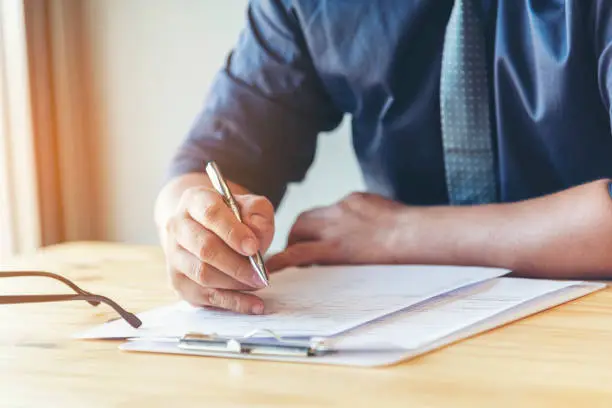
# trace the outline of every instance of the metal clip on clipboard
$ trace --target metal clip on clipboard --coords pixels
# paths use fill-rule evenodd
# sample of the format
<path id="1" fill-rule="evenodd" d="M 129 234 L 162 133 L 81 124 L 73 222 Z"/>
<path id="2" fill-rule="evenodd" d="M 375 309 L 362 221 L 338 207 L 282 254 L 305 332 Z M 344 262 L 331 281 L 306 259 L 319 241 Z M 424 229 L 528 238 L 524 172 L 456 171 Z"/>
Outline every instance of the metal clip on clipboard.
<path id="1" fill-rule="evenodd" d="M 185 350 L 193 351 L 242 354 L 277 356 L 309 357 L 327 354 L 332 351 L 323 338 L 313 338 L 306 340 L 295 340 L 283 339 L 270 330 L 256 330 L 242 337 L 225 337 L 214 334 L 186 333 L 179 341 L 178 347 Z M 269 337 L 262 337 L 257 335 L 267 334 Z"/>

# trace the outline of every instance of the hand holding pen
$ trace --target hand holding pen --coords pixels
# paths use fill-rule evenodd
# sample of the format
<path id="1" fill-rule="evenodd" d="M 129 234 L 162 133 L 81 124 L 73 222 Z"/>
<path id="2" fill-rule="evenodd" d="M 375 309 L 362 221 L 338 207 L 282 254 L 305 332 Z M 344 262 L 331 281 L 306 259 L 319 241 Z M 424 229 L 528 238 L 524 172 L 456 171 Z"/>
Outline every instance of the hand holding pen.
<path id="1" fill-rule="evenodd" d="M 213 186 L 222 197 L 225 203 L 232 211 L 237 220 L 242 223 L 243 221 L 241 214 L 241 211 L 226 181 L 222 175 L 220 170 L 215 162 L 209 162 L 206 167 L 206 171 Z M 249 256 L 249 260 L 255 271 L 265 286 L 269 286 L 269 280 L 265 265 L 260 251 L 258 249 L 255 254 Z"/>
<path id="2" fill-rule="evenodd" d="M 246 190 L 224 181 L 220 171 L 214 164 L 209 164 L 206 171 L 211 177 L 194 175 L 200 186 L 187 189 L 183 194 L 175 214 L 166 227 L 167 241 L 164 245 L 172 284 L 181 297 L 193 305 L 214 307 L 243 313 L 260 314 L 264 311 L 263 301 L 251 292 L 268 285 L 266 270 L 260 255 L 270 246 L 274 232 L 274 210 L 272 204 L 265 197 L 242 193 Z"/>

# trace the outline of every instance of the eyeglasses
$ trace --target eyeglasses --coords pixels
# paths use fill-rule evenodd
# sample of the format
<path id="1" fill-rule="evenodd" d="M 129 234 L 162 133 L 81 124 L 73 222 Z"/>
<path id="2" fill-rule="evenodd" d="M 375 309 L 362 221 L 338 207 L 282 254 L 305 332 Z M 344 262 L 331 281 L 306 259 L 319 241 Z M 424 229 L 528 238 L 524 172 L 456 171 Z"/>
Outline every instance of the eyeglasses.
<path id="1" fill-rule="evenodd" d="M 112 308 L 129 324 L 136 329 L 142 325 L 141 320 L 135 315 L 129 312 L 110 299 L 100 295 L 93 294 L 82 289 L 73 282 L 62 276 L 50 272 L 34 271 L 11 271 L 9 272 L 0 272 L 0 278 L 19 277 L 48 277 L 62 282 L 76 292 L 75 294 L 41 295 L 0 295 L 0 304 L 15 304 L 38 303 L 63 301 L 80 300 L 86 301 L 93 306 L 97 306 L 101 303 L 106 304 Z"/>

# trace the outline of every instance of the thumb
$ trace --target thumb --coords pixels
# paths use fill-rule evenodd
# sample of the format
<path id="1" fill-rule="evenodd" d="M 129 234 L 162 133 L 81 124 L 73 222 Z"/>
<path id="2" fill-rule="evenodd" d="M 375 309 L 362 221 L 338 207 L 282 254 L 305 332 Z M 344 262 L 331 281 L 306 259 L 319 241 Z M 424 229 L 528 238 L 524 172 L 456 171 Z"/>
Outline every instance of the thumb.
<path id="1" fill-rule="evenodd" d="M 316 264 L 328 264 L 333 263 L 335 250 L 328 245 L 320 241 L 314 242 L 304 242 L 291 245 L 281 252 L 269 258 L 266 264 L 267 268 L 273 273 L 282 269 L 294 266 L 306 266 Z"/>
<path id="2" fill-rule="evenodd" d="M 259 242 L 259 248 L 263 253 L 268 249 L 273 239 L 275 228 L 274 209 L 270 201 L 266 198 L 262 196 L 252 195 L 241 195 L 236 197 L 240 207 L 243 221 L 255 234 Z"/>

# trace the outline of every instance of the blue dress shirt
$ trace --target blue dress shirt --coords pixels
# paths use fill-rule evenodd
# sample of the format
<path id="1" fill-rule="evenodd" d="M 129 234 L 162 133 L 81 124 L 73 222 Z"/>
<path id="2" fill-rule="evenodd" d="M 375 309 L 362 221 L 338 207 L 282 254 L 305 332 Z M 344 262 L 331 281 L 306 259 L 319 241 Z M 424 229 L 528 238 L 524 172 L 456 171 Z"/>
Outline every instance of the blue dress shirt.
<path id="1" fill-rule="evenodd" d="M 346 113 L 352 116 L 353 146 L 369 190 L 408 204 L 429 205 L 448 203 L 441 140 L 439 102 L 440 67 L 445 28 L 452 8 L 453 0 L 263 0 L 250 2 L 244 31 L 215 80 L 205 106 L 171 163 L 170 175 L 204 171 L 205 161 L 215 159 L 228 178 L 279 203 L 288 183 L 302 180 L 312 162 L 318 134 L 336 128 Z M 597 179 L 612 177 L 612 136 L 610 126 L 610 96 L 612 89 L 612 0 L 480 0 L 485 24 L 495 156 L 500 201 L 510 202 L 539 196 Z"/>

